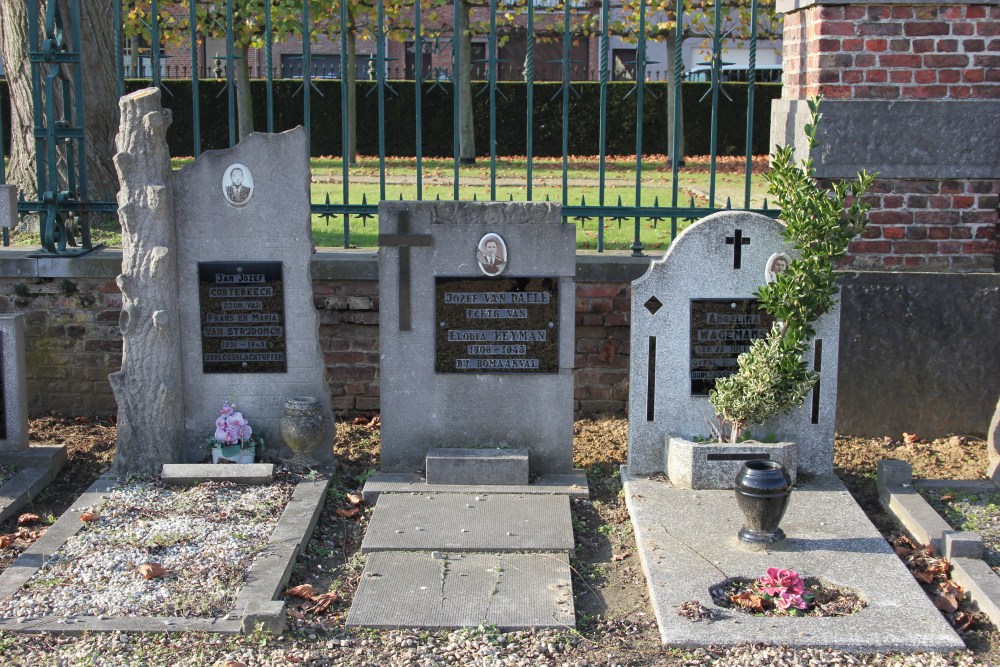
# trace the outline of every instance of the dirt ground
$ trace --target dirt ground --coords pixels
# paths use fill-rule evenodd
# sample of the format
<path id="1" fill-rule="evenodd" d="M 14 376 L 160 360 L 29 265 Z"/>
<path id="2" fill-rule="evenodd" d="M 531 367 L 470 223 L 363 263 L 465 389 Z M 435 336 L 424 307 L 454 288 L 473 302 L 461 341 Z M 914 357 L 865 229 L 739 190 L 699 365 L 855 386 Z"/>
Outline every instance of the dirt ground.
<path id="1" fill-rule="evenodd" d="M 574 426 L 576 466 L 587 469 L 592 498 L 573 501 L 573 521 L 578 553 L 573 561 L 579 641 L 561 656 L 568 660 L 598 649 L 607 660 L 593 664 L 690 665 L 691 654 L 672 653 L 661 648 L 621 489 L 619 469 L 627 454 L 627 422 L 623 419 L 578 420 Z M 294 568 L 291 585 L 310 583 L 319 591 L 337 591 L 341 601 L 320 615 L 309 611 L 307 603 L 289 600 L 292 635 L 303 639 L 342 636 L 345 618 L 364 563 L 358 551 L 371 508 L 351 514 L 366 477 L 378 469 L 379 431 L 376 424 L 339 424 L 335 450 L 341 465 L 335 476 L 321 521 L 307 550 Z M 898 536 L 898 528 L 879 506 L 875 490 L 875 472 L 878 459 L 893 458 L 910 461 L 917 477 L 966 479 L 982 477 L 988 461 L 983 440 L 960 437 L 904 442 L 902 433 L 898 438 L 867 439 L 838 437 L 834 465 L 852 493 L 887 538 Z M 67 444 L 69 461 L 58 477 L 27 509 L 51 524 L 112 462 L 116 434 L 113 420 L 63 419 L 48 417 L 30 421 L 31 442 Z M 981 623 L 962 633 L 977 664 L 1000 664 L 1000 633 Z M 16 557 L 17 549 L 0 549 L 0 572 Z M 17 528 L 13 519 L 0 526 L 0 534 L 11 532 Z"/>

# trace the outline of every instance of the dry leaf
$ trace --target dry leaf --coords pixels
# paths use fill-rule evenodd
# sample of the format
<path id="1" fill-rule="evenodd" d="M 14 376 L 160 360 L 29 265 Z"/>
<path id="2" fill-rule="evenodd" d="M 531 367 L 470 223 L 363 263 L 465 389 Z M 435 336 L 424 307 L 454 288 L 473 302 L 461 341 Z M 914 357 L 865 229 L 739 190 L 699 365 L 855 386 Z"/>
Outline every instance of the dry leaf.
<path id="1" fill-rule="evenodd" d="M 912 550 L 904 546 L 896 546 L 895 551 L 896 555 L 901 558 L 905 558 L 911 554 Z"/>
<path id="2" fill-rule="evenodd" d="M 301 611 L 297 610 L 288 610 L 288 615 L 296 619 L 301 620 L 305 620 L 305 613 Z"/>
<path id="3" fill-rule="evenodd" d="M 329 592 L 311 598 L 315 604 L 306 610 L 317 614 L 321 614 L 327 611 L 330 606 L 335 603 L 341 601 L 338 592 Z"/>
<path id="4" fill-rule="evenodd" d="M 247 667 L 247 664 L 243 662 L 235 660 L 229 660 L 224 663 L 222 667 Z"/>
<path id="5" fill-rule="evenodd" d="M 0 535 L 0 549 L 6 548 L 12 545 L 14 541 L 10 535 Z"/>
<path id="6" fill-rule="evenodd" d="M 933 574 L 927 571 L 914 571 L 913 575 L 916 579 L 925 584 L 932 584 L 935 578 Z"/>
<path id="7" fill-rule="evenodd" d="M 291 588 L 285 591 L 284 595 L 302 598 L 304 599 L 311 600 L 316 594 L 314 587 L 310 584 L 303 584 Z"/>
<path id="8" fill-rule="evenodd" d="M 367 425 L 368 421 L 368 420 L 362 417 L 357 417 L 352 421 L 352 425 L 358 426 L 359 425 Z"/>
<path id="9" fill-rule="evenodd" d="M 631 552 L 626 552 L 619 554 L 614 554 L 612 557 L 612 561 L 621 561 L 627 558 L 632 555 Z"/>
<path id="10" fill-rule="evenodd" d="M 159 564 L 150 562 L 142 564 L 138 567 L 138 571 L 145 579 L 149 580 L 163 576 L 166 574 L 166 570 Z"/>
<path id="11" fill-rule="evenodd" d="M 81 521 L 86 522 L 91 522 L 95 521 L 99 519 L 99 514 L 92 512 L 85 512 L 80 515 Z"/>
<path id="12" fill-rule="evenodd" d="M 955 496 L 946 494 L 940 497 L 940 501 L 945 502 L 950 502 L 955 500 Z"/>
<path id="13" fill-rule="evenodd" d="M 920 439 L 919 435 L 915 434 L 911 434 L 904 432 L 903 435 L 903 440 L 908 444 L 912 444 L 917 443 Z"/>
<path id="14" fill-rule="evenodd" d="M 370 428 L 376 429 L 380 429 L 381 424 L 381 420 L 380 416 L 374 416 L 367 425 Z"/>
<path id="15" fill-rule="evenodd" d="M 940 610 L 946 613 L 951 613 L 957 611 L 958 607 L 958 601 L 953 597 L 947 594 L 939 593 L 933 596 L 932 600 L 935 606 Z"/>
<path id="16" fill-rule="evenodd" d="M 339 508 L 335 511 L 341 517 L 350 519 L 356 517 L 359 513 L 359 509 L 355 507 L 349 510 Z"/>
<path id="17" fill-rule="evenodd" d="M 17 523 L 20 526 L 31 525 L 40 522 L 40 517 L 36 514 L 29 513 L 25 513 L 19 516 Z"/>
<path id="18" fill-rule="evenodd" d="M 730 596 L 730 600 L 735 604 L 742 607 L 756 611 L 763 612 L 763 598 L 749 590 L 746 590 Z"/>
<path id="19" fill-rule="evenodd" d="M 353 505 L 359 505 L 365 502 L 362 496 L 358 494 L 348 493 L 346 496 L 348 501 Z"/>
<path id="20" fill-rule="evenodd" d="M 91 422 L 93 421 L 89 418 L 84 416 L 77 416 L 74 421 L 79 424 L 83 424 L 85 425 L 93 423 Z"/>
<path id="21" fill-rule="evenodd" d="M 958 612 L 951 619 L 953 626 L 960 631 L 966 631 L 976 622 L 976 618 L 974 615 L 967 612 Z"/>

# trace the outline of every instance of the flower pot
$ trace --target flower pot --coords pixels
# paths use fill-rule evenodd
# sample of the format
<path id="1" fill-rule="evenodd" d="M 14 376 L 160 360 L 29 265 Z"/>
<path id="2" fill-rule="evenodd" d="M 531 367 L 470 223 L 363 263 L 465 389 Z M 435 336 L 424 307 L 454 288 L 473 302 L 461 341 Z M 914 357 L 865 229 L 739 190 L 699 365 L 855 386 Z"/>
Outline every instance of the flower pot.
<path id="1" fill-rule="evenodd" d="M 744 525 L 739 532 L 740 541 L 752 544 L 774 544 L 785 539 L 785 534 L 778 526 L 784 514 L 788 504 L 792 487 L 792 480 L 787 469 L 776 461 L 762 460 L 752 460 L 744 463 L 735 479 L 735 487 L 737 503 L 744 516 Z"/>
<path id="2" fill-rule="evenodd" d="M 325 434 L 324 415 L 320 401 L 315 398 L 303 396 L 286 399 L 283 415 L 280 420 L 280 428 L 282 437 L 285 443 L 293 452 L 295 461 L 307 465 L 315 461 L 314 453 L 322 443 Z"/>
<path id="3" fill-rule="evenodd" d="M 223 455 L 223 449 L 219 447 L 214 447 L 211 449 L 212 455 L 212 463 L 218 463 L 221 461 L 226 461 L 231 463 L 248 464 L 254 463 L 255 457 L 255 448 L 248 448 L 242 449 L 230 456 Z"/>

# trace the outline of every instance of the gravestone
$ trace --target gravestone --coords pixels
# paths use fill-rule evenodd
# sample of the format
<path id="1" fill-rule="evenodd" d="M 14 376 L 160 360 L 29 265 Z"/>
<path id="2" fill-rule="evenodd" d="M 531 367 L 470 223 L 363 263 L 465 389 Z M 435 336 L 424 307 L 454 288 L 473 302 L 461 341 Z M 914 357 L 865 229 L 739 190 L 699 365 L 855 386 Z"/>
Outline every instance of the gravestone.
<path id="1" fill-rule="evenodd" d="M 379 498 L 361 549 L 370 554 L 346 624 L 373 627 L 456 627 L 487 624 L 503 629 L 573 626 L 575 620 L 569 559 L 573 543 L 569 495 L 587 495 L 586 476 L 573 468 L 573 378 L 575 306 L 575 227 L 562 222 L 560 206 L 546 203 L 498 202 L 382 202 L 379 206 L 381 459 L 383 472 L 366 481 L 365 499 Z"/>
<path id="2" fill-rule="evenodd" d="M 572 421 L 575 297 L 575 227 L 562 223 L 556 206 L 548 203 L 386 202 L 380 203 L 380 346 L 381 456 L 383 472 L 422 472 L 429 448 L 496 448 L 529 450 L 531 471 L 541 473 L 569 473 L 572 469 Z M 492 242 L 503 259 L 499 264 L 481 249 Z"/>
<path id="3" fill-rule="evenodd" d="M 275 135 L 254 133 L 232 149 L 206 152 L 180 171 L 171 172 L 165 138 L 170 113 L 160 110 L 159 91 L 148 89 L 122 98 L 122 127 L 116 159 L 123 190 L 119 198 L 123 229 L 123 271 L 118 280 L 123 296 L 122 330 L 124 342 L 123 369 L 110 377 L 120 409 L 116 470 L 158 472 L 164 463 L 203 461 L 220 407 L 227 401 L 234 402 L 257 434 L 265 436 L 265 454 L 281 459 L 294 456 L 281 438 L 280 421 L 287 398 L 310 395 L 319 399 L 327 421 L 323 448 L 313 456 L 320 463 L 332 462 L 333 423 L 309 270 L 312 251 L 308 147 L 303 127 Z M 146 418 L 160 421 L 163 428 L 150 428 Z"/>
<path id="4" fill-rule="evenodd" d="M 8 184 L 0 184 L 0 228 L 5 228 L 12 229 L 16 227 L 18 222 L 17 199 L 17 190 L 16 186 Z"/>
<path id="5" fill-rule="evenodd" d="M 25 356 L 25 316 L 21 314 L 0 316 L 0 454 L 23 452 L 28 449 L 28 427 Z"/>
<path id="6" fill-rule="evenodd" d="M 675 436 L 690 441 L 711 436 L 715 415 L 707 396 L 716 379 L 736 372 L 738 355 L 748 349 L 753 340 L 767 335 L 774 318 L 759 308 L 753 292 L 785 267 L 795 253 L 782 239 L 780 223 L 760 214 L 727 211 L 714 214 L 690 226 L 673 242 L 663 258 L 651 264 L 646 274 L 632 283 L 630 401 L 628 470 L 633 474 L 670 473 L 668 439 Z M 724 473 L 729 485 L 742 460 L 768 454 L 779 460 L 797 456 L 797 468 L 814 475 L 832 471 L 839 329 L 839 306 L 816 322 L 817 335 L 806 356 L 809 366 L 820 373 L 820 379 L 802 406 L 765 424 L 748 429 L 759 440 L 797 443 L 797 451 L 759 444 L 709 449 L 699 453 L 673 452 L 675 464 L 678 456 L 701 456 Z"/>

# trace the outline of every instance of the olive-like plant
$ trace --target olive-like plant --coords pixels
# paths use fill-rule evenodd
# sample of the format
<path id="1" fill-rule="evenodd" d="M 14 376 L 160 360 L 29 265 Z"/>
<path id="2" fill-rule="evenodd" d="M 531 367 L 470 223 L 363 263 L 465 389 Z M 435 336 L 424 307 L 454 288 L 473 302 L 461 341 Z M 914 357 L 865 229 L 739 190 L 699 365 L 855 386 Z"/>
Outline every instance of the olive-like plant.
<path id="1" fill-rule="evenodd" d="M 719 421 L 719 441 L 738 442 L 748 425 L 758 425 L 800 406 L 819 376 L 809 369 L 803 356 L 815 334 L 814 322 L 833 307 L 836 290 L 834 263 L 845 255 L 849 241 L 862 232 L 867 223 L 866 213 L 871 206 L 862 199 L 872 184 L 875 175 L 860 171 L 855 182 L 834 182 L 828 190 L 818 183 L 812 158 L 808 157 L 796 164 L 793 147 L 777 147 L 772 159 L 772 167 L 766 175 L 770 194 L 779 204 L 784 239 L 795 248 L 798 256 L 770 283 L 759 288 L 756 293 L 760 307 L 775 317 L 775 323 L 767 336 L 754 341 L 750 349 L 739 357 L 737 374 L 717 380 L 709 398 Z M 805 129 L 809 150 L 816 146 L 817 125 L 820 119 L 819 98 L 809 99 L 810 120 Z"/>

